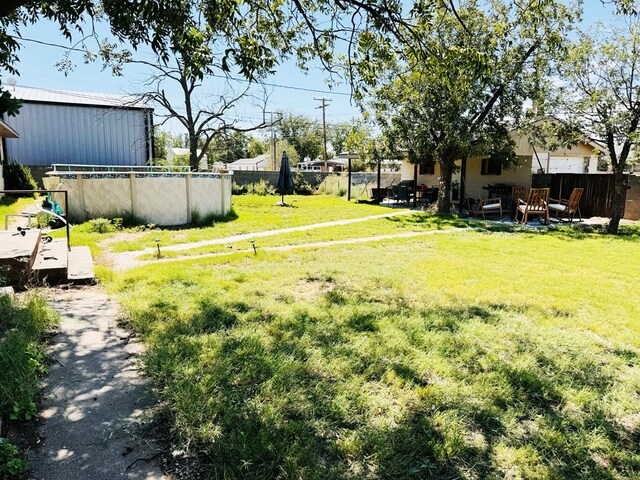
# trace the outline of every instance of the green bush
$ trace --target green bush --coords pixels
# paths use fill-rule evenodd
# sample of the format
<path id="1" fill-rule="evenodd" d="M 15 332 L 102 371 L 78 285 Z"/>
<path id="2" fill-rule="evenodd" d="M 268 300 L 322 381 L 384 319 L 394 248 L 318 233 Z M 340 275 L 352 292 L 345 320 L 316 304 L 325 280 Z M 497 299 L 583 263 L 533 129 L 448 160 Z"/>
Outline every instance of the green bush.
<path id="1" fill-rule="evenodd" d="M 306 179 L 302 172 L 296 172 L 294 179 L 294 189 L 296 194 L 301 195 L 311 195 L 316 191 L 313 187 Z"/>
<path id="2" fill-rule="evenodd" d="M 236 195 L 251 194 L 262 196 L 276 195 L 276 189 L 269 183 L 263 179 L 256 183 L 240 185 L 233 182 L 232 189 L 232 194 Z"/>
<path id="3" fill-rule="evenodd" d="M 89 229 L 90 233 L 95 233 L 102 234 L 112 232 L 116 230 L 116 226 L 111 220 L 104 218 L 96 218 L 88 221 Z M 119 225 L 123 224 L 120 220 Z"/>
<path id="4" fill-rule="evenodd" d="M 0 478 L 5 478 L 5 476 L 15 476 L 25 472 L 27 469 L 27 462 L 19 457 L 18 448 L 5 438 L 0 437 Z"/>
<path id="5" fill-rule="evenodd" d="M 5 189 L 10 190 L 33 190 L 37 189 L 37 184 L 33 177 L 29 168 L 18 163 L 8 163 L 3 168 L 5 183 Z"/>

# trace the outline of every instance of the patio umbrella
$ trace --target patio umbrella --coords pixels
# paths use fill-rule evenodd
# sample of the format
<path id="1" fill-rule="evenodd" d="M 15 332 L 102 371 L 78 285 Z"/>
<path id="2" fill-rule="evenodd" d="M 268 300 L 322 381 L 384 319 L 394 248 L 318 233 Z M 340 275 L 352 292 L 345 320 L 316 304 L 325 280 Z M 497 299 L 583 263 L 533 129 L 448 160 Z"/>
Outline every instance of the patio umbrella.
<path id="1" fill-rule="evenodd" d="M 277 186 L 278 190 L 282 196 L 281 205 L 286 205 L 284 201 L 284 195 L 286 194 L 293 193 L 294 185 L 293 179 L 293 175 L 289 163 L 288 154 L 285 152 L 283 152 L 282 157 Z"/>

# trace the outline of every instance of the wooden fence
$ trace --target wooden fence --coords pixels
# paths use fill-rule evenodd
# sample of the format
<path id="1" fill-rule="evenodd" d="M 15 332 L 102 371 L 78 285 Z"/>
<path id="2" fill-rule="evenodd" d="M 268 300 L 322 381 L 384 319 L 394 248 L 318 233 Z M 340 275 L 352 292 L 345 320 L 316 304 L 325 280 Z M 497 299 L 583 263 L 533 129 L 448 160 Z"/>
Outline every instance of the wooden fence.
<path id="1" fill-rule="evenodd" d="M 594 216 L 603 217 L 611 217 L 612 209 L 612 201 L 614 189 L 614 178 L 612 174 L 578 174 L 560 173 L 558 174 L 534 174 L 532 177 L 532 187 L 537 188 L 550 187 L 551 198 L 569 198 L 572 189 L 577 187 L 584 188 L 584 192 L 580 205 L 581 212 L 583 217 L 590 217 Z M 624 182 L 628 183 L 628 175 Z"/>

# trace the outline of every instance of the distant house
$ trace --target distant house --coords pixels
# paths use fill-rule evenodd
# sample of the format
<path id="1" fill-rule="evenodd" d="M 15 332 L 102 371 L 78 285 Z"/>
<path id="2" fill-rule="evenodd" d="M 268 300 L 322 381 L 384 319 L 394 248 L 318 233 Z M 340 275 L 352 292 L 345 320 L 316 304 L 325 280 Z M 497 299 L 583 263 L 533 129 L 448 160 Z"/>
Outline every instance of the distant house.
<path id="1" fill-rule="evenodd" d="M 187 156 L 187 164 L 188 162 L 188 158 L 190 154 L 190 150 L 186 148 L 170 147 L 169 146 L 166 157 L 167 164 L 172 164 L 173 159 L 178 156 Z M 208 159 L 206 154 L 202 156 L 202 157 L 199 163 L 199 170 L 207 170 L 207 163 Z M 197 149 L 197 155 L 200 155 L 202 151 L 201 149 Z"/>
<path id="2" fill-rule="evenodd" d="M 388 159 L 384 159 L 380 161 L 380 169 L 382 173 L 394 173 L 399 171 L 401 162 L 397 160 Z M 359 159 L 359 155 L 354 152 L 342 152 L 336 155 L 338 159 L 355 160 Z M 345 171 L 349 167 L 345 161 Z M 373 169 L 376 170 L 377 166 Z"/>
<path id="3" fill-rule="evenodd" d="M 324 167 L 325 163 L 321 158 L 316 160 L 309 160 L 297 163 L 297 167 L 298 171 L 305 172 L 319 172 L 324 171 Z M 341 158 L 327 159 L 327 167 L 329 172 L 341 172 L 345 171 L 345 166 L 348 160 Z"/>
<path id="4" fill-rule="evenodd" d="M 6 161 L 6 148 L 5 139 L 15 139 L 19 138 L 18 133 L 6 123 L 0 119 L 0 140 L 1 144 L 0 153 L 0 190 L 4 190 L 3 166 Z M 1 193 L 0 197 L 2 197 Z"/>
<path id="5" fill-rule="evenodd" d="M 228 164 L 227 167 L 229 170 L 236 171 L 257 171 L 272 170 L 272 165 L 271 158 L 270 154 L 266 153 L 253 158 L 245 158 L 237 160 Z"/>
<path id="6" fill-rule="evenodd" d="M 134 98 L 121 95 L 67 91 L 16 86 L 10 89 L 11 94 L 23 102 L 18 116 L 3 119 L 7 125 L 20 133 L 20 138 L 7 139 L 5 150 L 8 159 L 28 166 L 49 168 L 53 164 L 130 165 L 144 165 L 152 158 L 153 146 L 153 110 Z"/>

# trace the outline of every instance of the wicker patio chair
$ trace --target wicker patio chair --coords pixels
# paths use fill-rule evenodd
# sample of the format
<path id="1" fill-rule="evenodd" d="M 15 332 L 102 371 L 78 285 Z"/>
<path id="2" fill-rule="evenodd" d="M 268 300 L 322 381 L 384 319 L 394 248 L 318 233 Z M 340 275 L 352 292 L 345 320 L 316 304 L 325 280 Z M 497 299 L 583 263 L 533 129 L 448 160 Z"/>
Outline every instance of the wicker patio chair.
<path id="1" fill-rule="evenodd" d="M 549 224 L 549 188 L 532 188 L 529 192 L 526 202 L 518 198 L 515 219 L 518 223 L 518 212 L 522 214 L 522 218 L 519 223 L 526 224 L 529 216 L 534 215 L 539 216 L 544 216 L 546 223 Z"/>
<path id="2" fill-rule="evenodd" d="M 579 221 L 582 221 L 580 209 L 579 205 L 585 188 L 574 188 L 568 200 L 566 199 L 550 199 L 549 208 L 552 211 L 556 213 L 556 218 L 560 221 L 567 221 L 572 222 L 576 213 L 578 214 Z"/>

